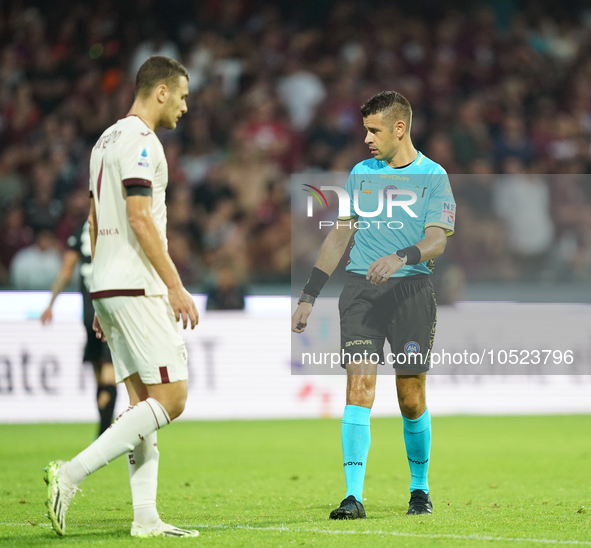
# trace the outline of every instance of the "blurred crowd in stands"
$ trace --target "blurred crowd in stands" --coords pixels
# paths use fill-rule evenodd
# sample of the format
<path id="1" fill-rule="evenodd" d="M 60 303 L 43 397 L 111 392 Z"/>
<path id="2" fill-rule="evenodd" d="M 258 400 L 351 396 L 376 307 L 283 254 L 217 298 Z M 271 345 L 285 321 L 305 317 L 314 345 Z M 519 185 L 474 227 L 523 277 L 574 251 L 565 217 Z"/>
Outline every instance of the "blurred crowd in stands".
<path id="1" fill-rule="evenodd" d="M 591 166 L 591 12 L 575 2 L 527 2 L 345 1 L 169 0 L 113 0 L 42 2 L 15 0 L 0 5 L 0 284 L 17 288 L 50 287 L 69 235 L 86 218 L 88 207 L 88 162 L 91 148 L 104 129 L 126 114 L 134 97 L 134 75 L 148 56 L 160 53 L 182 61 L 190 72 L 189 110 L 175 131 L 158 131 L 169 163 L 169 250 L 187 286 L 211 283 L 217 273 L 234 284 L 289 282 L 291 259 L 290 173 L 347 172 L 356 163 L 368 157 L 359 105 L 383 89 L 396 89 L 408 98 L 414 111 L 411 135 L 416 147 L 448 170 L 458 205 L 457 231 L 440 263 L 468 281 L 542 279 L 566 280 L 591 277 L 591 186 L 584 176 Z"/>

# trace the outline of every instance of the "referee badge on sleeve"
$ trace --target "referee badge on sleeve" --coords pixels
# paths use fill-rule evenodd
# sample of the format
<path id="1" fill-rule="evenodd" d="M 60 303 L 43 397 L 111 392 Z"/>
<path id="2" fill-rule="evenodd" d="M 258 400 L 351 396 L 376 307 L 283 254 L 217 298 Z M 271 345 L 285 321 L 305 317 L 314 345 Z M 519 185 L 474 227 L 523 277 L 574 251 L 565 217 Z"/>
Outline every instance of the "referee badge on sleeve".
<path id="1" fill-rule="evenodd" d="M 442 202 L 442 212 L 440 220 L 442 222 L 454 226 L 455 222 L 455 216 L 456 204 L 452 202 Z"/>

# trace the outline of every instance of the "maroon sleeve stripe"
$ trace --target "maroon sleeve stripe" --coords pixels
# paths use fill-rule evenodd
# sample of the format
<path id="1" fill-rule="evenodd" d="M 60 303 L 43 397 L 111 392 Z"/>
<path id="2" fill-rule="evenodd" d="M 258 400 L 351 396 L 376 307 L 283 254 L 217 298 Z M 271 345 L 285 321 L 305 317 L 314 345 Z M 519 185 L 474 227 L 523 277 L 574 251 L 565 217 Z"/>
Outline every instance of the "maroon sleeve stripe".
<path id="1" fill-rule="evenodd" d="M 152 182 L 148 180 L 139 178 L 130 178 L 122 181 L 124 186 L 126 187 L 131 186 L 137 186 L 152 187 Z"/>

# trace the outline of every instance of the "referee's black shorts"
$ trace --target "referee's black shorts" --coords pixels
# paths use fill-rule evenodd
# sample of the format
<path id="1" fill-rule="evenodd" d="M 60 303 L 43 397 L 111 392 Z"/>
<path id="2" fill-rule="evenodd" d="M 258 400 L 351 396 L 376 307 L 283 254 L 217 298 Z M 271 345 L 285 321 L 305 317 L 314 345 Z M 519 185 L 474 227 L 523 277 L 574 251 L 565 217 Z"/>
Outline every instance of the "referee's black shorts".
<path id="1" fill-rule="evenodd" d="M 428 274 L 398 278 L 391 278 L 382 284 L 374 285 L 363 275 L 347 272 L 347 279 L 339 300 L 341 335 L 341 356 L 345 356 L 340 366 L 344 367 L 351 362 L 359 362 L 365 351 L 370 361 L 384 363 L 386 367 L 391 366 L 398 370 L 403 370 L 418 374 L 428 371 L 430 366 L 430 352 L 434 340 L 437 317 L 437 306 L 432 283 Z M 391 354 L 385 358 L 383 350 L 386 338 L 391 346 Z"/>
<path id="2" fill-rule="evenodd" d="M 85 326 L 87 334 L 87 341 L 84 352 L 83 361 L 102 364 L 105 363 L 112 363 L 112 358 L 108 344 L 103 342 L 99 339 L 96 338 L 96 334 L 92 328 L 92 322 L 85 318 Z"/>

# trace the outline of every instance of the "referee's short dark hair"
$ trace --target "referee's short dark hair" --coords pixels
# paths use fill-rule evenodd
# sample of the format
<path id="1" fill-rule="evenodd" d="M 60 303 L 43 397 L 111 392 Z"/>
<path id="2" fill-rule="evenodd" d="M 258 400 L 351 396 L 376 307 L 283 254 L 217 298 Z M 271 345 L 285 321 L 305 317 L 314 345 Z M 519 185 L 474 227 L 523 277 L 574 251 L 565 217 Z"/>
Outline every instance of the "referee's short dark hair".
<path id="1" fill-rule="evenodd" d="M 172 89 L 177 86 L 179 77 L 182 76 L 189 78 L 188 71 L 182 64 L 175 60 L 164 56 L 152 56 L 143 63 L 137 74 L 135 89 L 136 95 L 147 97 L 155 87 L 163 83 Z"/>
<path id="2" fill-rule="evenodd" d="M 412 118 L 412 109 L 407 99 L 402 95 L 395 91 L 382 91 L 372 97 L 362 105 L 360 111 L 363 118 L 378 113 L 383 113 L 384 120 L 388 122 L 391 131 L 396 121 L 401 120 L 405 122 L 407 130 L 409 132 Z"/>

